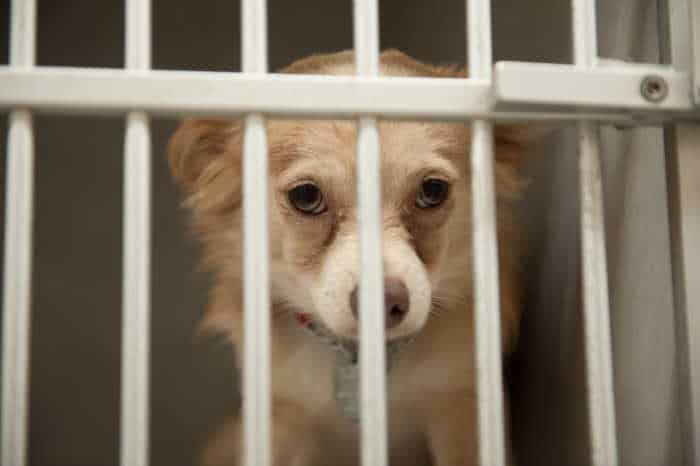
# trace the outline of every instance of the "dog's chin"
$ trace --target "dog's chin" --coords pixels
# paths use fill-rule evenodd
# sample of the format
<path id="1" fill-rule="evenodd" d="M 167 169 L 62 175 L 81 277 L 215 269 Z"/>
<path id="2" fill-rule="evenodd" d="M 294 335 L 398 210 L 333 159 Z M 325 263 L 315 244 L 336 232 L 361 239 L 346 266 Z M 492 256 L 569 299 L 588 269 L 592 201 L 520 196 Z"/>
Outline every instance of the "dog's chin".
<path id="1" fill-rule="evenodd" d="M 412 338 L 419 334 L 424 327 L 424 323 L 418 326 L 406 326 L 406 328 L 399 327 L 394 329 L 388 330 L 386 333 L 386 341 L 392 341 L 409 338 Z"/>
<path id="2" fill-rule="evenodd" d="M 338 323 L 325 322 L 321 319 L 326 331 L 333 337 L 338 340 L 356 343 L 359 339 L 360 329 L 359 322 L 346 323 L 345 325 L 338 325 Z M 407 322 L 391 329 L 386 330 L 385 335 L 386 342 L 391 342 L 399 340 L 411 338 L 417 335 L 422 330 L 425 325 L 425 321 L 416 324 L 412 322 Z"/>

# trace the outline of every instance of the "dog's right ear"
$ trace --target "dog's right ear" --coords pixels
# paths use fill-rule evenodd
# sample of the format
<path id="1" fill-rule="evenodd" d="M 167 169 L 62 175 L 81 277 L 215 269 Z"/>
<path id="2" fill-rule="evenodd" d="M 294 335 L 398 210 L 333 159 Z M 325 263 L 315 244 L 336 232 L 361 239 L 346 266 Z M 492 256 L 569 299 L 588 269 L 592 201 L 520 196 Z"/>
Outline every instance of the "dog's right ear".
<path id="1" fill-rule="evenodd" d="M 171 139 L 168 148 L 168 155 L 171 171 L 174 178 L 182 188 L 188 192 L 194 192 L 200 188 L 203 181 L 209 178 L 206 174 L 213 161 L 225 155 L 233 156 L 239 150 L 240 140 L 240 122 L 236 120 L 210 119 L 188 119 L 183 122 Z"/>

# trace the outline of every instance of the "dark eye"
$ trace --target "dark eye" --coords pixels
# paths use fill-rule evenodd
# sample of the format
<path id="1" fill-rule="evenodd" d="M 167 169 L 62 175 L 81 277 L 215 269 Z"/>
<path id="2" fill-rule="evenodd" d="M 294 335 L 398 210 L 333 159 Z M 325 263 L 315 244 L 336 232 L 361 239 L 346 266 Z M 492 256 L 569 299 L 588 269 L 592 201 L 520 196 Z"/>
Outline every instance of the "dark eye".
<path id="1" fill-rule="evenodd" d="M 296 209 L 305 214 L 312 215 L 318 215 L 326 211 L 327 207 L 324 200 L 321 190 L 315 185 L 311 183 L 304 183 L 295 187 L 288 192 L 288 198 L 290 202 Z"/>
<path id="2" fill-rule="evenodd" d="M 448 194 L 449 188 L 447 181 L 436 178 L 426 178 L 422 183 L 416 201 L 416 206 L 423 209 L 436 207 L 442 204 L 446 199 Z"/>

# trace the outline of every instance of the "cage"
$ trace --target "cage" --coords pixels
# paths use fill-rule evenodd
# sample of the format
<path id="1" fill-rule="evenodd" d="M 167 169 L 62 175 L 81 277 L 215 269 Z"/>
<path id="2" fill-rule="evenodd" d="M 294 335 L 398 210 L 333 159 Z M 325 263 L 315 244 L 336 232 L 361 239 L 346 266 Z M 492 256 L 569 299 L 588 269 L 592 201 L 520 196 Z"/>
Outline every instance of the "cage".
<path id="1" fill-rule="evenodd" d="M 529 279 L 521 342 L 504 375 L 512 418 L 504 425 L 501 414 L 499 350 L 492 317 L 481 321 L 480 355 L 490 362 L 480 373 L 482 464 L 503 465 L 504 426 L 508 425 L 517 464 L 673 465 L 698 464 L 698 328 L 694 314 L 700 307 L 697 249 L 700 166 L 700 57 L 700 3 L 696 0 L 581 0 L 408 2 L 395 0 L 342 2 L 317 0 L 285 1 L 164 0 L 1 1 L 0 72 L 0 151 L 8 156 L 2 167 L 3 243 L 3 465 L 138 465 L 193 464 L 206 434 L 238 400 L 239 386 L 229 347 L 219 342 L 197 342 L 192 339 L 206 299 L 207 277 L 197 274 L 195 255 L 162 154 L 178 118 L 191 114 L 343 114 L 348 117 L 407 115 L 480 121 L 481 143 L 488 147 L 488 122 L 495 118 L 538 119 L 558 128 L 535 148 L 528 167 L 531 184 L 521 209 L 529 240 L 525 266 Z M 371 75 L 377 49 L 397 48 L 427 62 L 470 63 L 471 84 L 421 84 L 398 90 L 389 82 L 366 80 L 351 97 L 348 82 L 275 82 L 264 74 L 307 54 L 354 48 Z M 380 398 L 363 447 L 365 464 L 386 465 Z M 268 451 L 263 394 L 247 407 L 263 414 L 249 432 L 253 451 Z M 494 282 L 493 251 L 486 248 L 476 273 L 485 290 Z M 376 305 L 380 293 L 368 274 L 364 308 Z M 377 187 L 370 180 L 364 189 L 370 227 Z M 373 119 L 364 119 L 367 150 L 372 151 Z M 494 292 L 485 291 L 481 316 L 494 307 Z M 366 363 L 378 382 L 366 389 L 382 388 L 381 367 Z M 261 124 L 253 115 L 250 125 L 264 146 Z M 250 383 L 266 383 L 265 370 L 252 373 Z M 270 299 L 262 292 L 251 295 L 251 306 Z M 316 95 L 305 108 L 294 95 Z M 489 200 L 475 195 L 484 211 L 488 223 Z M 260 240 L 251 257 L 267 257 Z M 251 219 L 252 232 L 262 229 L 261 216 Z M 263 454 L 246 464 L 268 465 Z M 366 339 L 382 337 L 368 325 Z M 265 320 L 251 321 L 264 332 Z M 238 84 L 254 91 L 245 96 Z"/>

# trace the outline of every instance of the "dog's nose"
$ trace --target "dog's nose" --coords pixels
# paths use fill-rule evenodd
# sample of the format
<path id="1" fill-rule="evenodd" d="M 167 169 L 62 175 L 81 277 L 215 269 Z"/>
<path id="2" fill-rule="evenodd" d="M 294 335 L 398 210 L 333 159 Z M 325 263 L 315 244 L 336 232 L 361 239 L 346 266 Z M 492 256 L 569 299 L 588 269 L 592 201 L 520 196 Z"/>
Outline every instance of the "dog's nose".
<path id="1" fill-rule="evenodd" d="M 408 312 L 410 303 L 408 289 L 402 280 L 394 278 L 389 278 L 385 280 L 384 288 L 385 294 L 385 323 L 387 330 L 397 326 L 401 323 Z M 358 287 L 355 287 L 350 296 L 350 304 L 353 315 L 359 320 L 358 311 Z"/>

